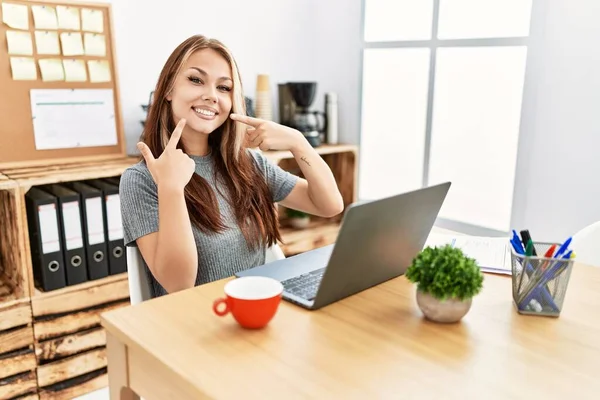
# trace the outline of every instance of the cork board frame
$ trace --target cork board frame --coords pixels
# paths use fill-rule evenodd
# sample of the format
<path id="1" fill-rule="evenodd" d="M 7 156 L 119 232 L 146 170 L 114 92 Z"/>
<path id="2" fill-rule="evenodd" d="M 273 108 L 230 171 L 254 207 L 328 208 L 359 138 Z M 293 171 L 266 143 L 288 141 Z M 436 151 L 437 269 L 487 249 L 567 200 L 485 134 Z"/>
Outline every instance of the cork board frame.
<path id="1" fill-rule="evenodd" d="M 51 56 L 37 54 L 35 43 L 33 45 L 33 56 L 26 56 L 35 59 L 38 79 L 34 81 L 20 80 L 13 80 L 7 44 L 6 30 L 14 30 L 2 21 L 2 11 L 0 7 L 0 170 L 13 168 L 82 162 L 126 157 L 126 146 L 120 100 L 114 41 L 113 21 L 111 4 L 105 3 L 82 2 L 67 0 L 58 1 L 46 0 L 0 0 L 2 2 L 28 6 L 29 28 L 34 43 L 35 28 L 31 6 L 38 5 L 55 7 L 59 5 L 71 7 L 96 9 L 102 11 L 106 46 L 106 57 L 80 56 L 63 56 L 61 47 L 61 55 Z M 30 89 L 112 89 L 117 137 L 117 144 L 110 146 L 86 147 L 40 150 L 36 149 L 31 106 Z M 111 76 L 110 82 L 90 82 L 89 73 L 87 82 L 43 82 L 37 60 L 45 58 L 72 58 L 84 60 L 108 60 Z M 58 34 L 72 31 L 57 29 Z"/>

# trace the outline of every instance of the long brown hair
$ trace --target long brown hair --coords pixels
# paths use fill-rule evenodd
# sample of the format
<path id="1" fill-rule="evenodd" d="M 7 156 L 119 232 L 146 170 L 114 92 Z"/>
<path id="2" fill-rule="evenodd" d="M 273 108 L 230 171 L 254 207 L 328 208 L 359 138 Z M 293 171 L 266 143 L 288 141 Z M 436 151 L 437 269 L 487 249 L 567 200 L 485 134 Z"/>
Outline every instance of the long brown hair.
<path id="1" fill-rule="evenodd" d="M 250 248 L 255 249 L 261 245 L 269 246 L 281 239 L 276 209 L 266 182 L 244 145 L 245 128 L 228 117 L 225 122 L 209 136 L 209 144 L 215 164 L 215 175 L 224 183 L 227 190 L 226 197 L 235 211 L 236 220 Z M 199 35 L 195 35 L 182 42 L 173 52 L 165 63 L 158 80 L 141 139 L 149 148 L 155 157 L 160 157 L 176 125 L 170 104 L 167 100 L 167 96 L 173 88 L 176 78 L 191 55 L 198 50 L 210 48 L 219 53 L 230 65 L 233 79 L 232 98 L 232 112 L 245 115 L 246 111 L 241 80 L 236 63 L 231 53 L 220 41 Z M 191 222 L 204 232 L 221 232 L 227 228 L 222 220 L 216 196 L 208 182 L 198 174 L 194 174 L 185 189 L 185 199 Z M 178 147 L 185 151 L 184 144 L 180 140 Z"/>

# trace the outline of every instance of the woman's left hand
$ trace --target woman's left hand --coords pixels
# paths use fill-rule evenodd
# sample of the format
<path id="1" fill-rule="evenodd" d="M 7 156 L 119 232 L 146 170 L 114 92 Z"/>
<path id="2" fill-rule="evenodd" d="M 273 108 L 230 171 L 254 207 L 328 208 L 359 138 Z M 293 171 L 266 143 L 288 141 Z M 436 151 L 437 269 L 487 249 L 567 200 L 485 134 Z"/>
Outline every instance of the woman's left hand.
<path id="1" fill-rule="evenodd" d="M 298 148 L 304 144 L 304 142 L 308 143 L 301 133 L 297 130 L 274 122 L 237 114 L 230 114 L 232 120 L 248 125 L 246 141 L 249 147 L 254 148 L 258 147 L 261 151 L 274 150 L 293 150 Z"/>

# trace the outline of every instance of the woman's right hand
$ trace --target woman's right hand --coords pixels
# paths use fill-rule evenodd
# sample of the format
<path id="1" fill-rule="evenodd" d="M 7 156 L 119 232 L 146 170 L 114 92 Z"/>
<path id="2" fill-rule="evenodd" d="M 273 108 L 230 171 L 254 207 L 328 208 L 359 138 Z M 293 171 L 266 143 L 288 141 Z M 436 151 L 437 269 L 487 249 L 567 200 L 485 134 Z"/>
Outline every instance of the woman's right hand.
<path id="1" fill-rule="evenodd" d="M 177 149 L 177 145 L 181 137 L 183 129 L 186 123 L 186 119 L 181 119 L 172 134 L 166 147 L 158 159 L 155 159 L 152 153 L 146 144 L 142 142 L 138 143 L 137 146 L 143 157 L 156 185 L 160 188 L 179 191 L 183 191 L 195 171 L 195 164 L 194 160 L 184 153 L 181 149 Z"/>

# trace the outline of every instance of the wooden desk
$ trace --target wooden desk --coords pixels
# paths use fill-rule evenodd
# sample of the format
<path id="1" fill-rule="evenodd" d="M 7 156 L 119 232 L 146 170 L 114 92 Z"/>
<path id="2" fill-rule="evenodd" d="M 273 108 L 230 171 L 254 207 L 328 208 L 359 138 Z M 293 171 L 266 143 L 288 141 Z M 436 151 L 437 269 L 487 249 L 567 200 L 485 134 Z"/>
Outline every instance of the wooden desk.
<path id="1" fill-rule="evenodd" d="M 403 276 L 319 310 L 310 312 L 284 302 L 270 325 L 262 331 L 246 331 L 238 327 L 230 316 L 221 319 L 212 313 L 212 301 L 222 294 L 224 280 L 104 314 L 101 321 L 107 331 L 110 399 L 117 399 L 120 386 L 127 386 L 147 400 L 219 398 L 224 399 L 316 398 L 321 399 L 481 399 L 597 399 L 600 387 L 600 269 L 577 264 L 572 274 L 562 314 L 559 318 L 524 316 L 518 314 L 512 306 L 510 277 L 486 274 L 482 293 L 476 297 L 470 311 L 461 323 L 450 325 L 434 324 L 423 319 L 415 301 L 415 288 Z"/>

